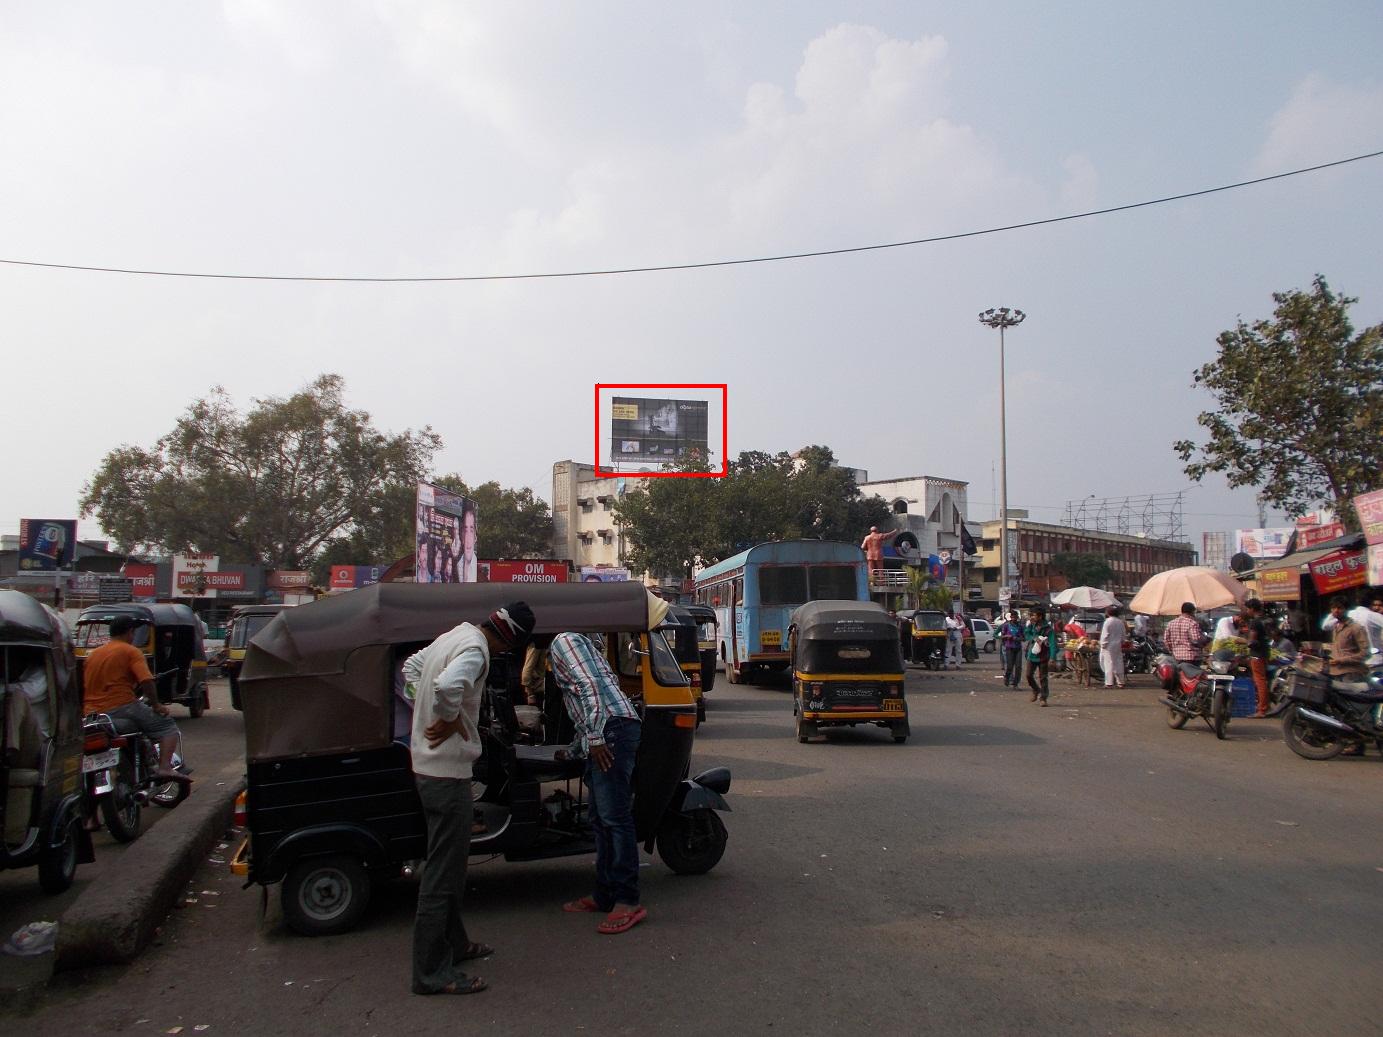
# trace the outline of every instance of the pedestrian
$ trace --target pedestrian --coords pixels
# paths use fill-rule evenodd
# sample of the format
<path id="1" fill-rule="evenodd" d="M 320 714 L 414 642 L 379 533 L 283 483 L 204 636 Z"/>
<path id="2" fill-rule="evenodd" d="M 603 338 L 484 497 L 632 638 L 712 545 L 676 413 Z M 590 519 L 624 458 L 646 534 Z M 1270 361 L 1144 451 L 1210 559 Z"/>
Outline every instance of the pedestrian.
<path id="1" fill-rule="evenodd" d="M 1124 689 L 1126 684 L 1123 644 L 1128 632 L 1127 626 L 1120 616 L 1119 606 L 1109 606 L 1106 611 L 1100 634 L 1100 663 L 1104 676 L 1104 687 Z"/>
<path id="2" fill-rule="evenodd" d="M 1133 624 L 1133 633 L 1140 638 L 1147 638 L 1150 630 L 1150 618 L 1145 614 L 1140 613 L 1135 616 Z"/>
<path id="3" fill-rule="evenodd" d="M 1195 617 L 1196 607 L 1193 602 L 1184 602 L 1181 607 L 1179 616 L 1168 623 L 1163 633 L 1164 646 L 1176 661 L 1199 664 L 1202 657 L 1201 649 L 1206 639 L 1205 632 Z"/>
<path id="4" fill-rule="evenodd" d="M 492 948 L 469 939 L 461 913 L 474 814 L 471 784 L 473 764 L 482 751 L 477 717 L 493 653 L 522 653 L 534 627 L 534 615 L 526 603 L 519 601 L 494 611 L 482 624 L 460 623 L 409 660 L 417 674 L 411 742 L 412 768 L 428 831 L 427 858 L 419 888 L 413 940 L 412 990 L 416 994 L 469 994 L 486 990 L 486 982 L 463 972 L 462 963 L 494 953 Z"/>
<path id="5" fill-rule="evenodd" d="M 1024 630 L 1017 611 L 1010 610 L 1005 621 L 1000 626 L 999 635 L 1004 671 L 1004 683 L 1006 687 L 1019 688 L 1022 670 Z"/>
<path id="6" fill-rule="evenodd" d="M 555 682 L 562 692 L 564 704 L 576 728 L 576 737 L 569 748 L 557 752 L 557 759 L 586 757 L 585 783 L 590 789 L 590 817 L 596 845 L 596 874 L 593 894 L 562 905 L 565 912 L 605 912 L 606 916 L 597 926 L 597 933 L 611 935 L 625 932 L 647 918 L 647 910 L 640 904 L 638 839 L 632 812 L 632 777 L 641 736 L 641 722 L 635 706 L 623 692 L 605 656 L 587 636 L 579 633 L 561 633 L 552 638 L 548 651 Z"/>
<path id="7" fill-rule="evenodd" d="M 1051 624 L 1047 622 L 1045 610 L 1040 606 L 1034 606 L 1030 611 L 1024 635 L 1024 654 L 1026 665 L 1026 681 L 1032 690 L 1031 701 L 1040 702 L 1043 707 L 1047 706 L 1049 690 L 1049 669 L 1055 635 Z"/>
<path id="8" fill-rule="evenodd" d="M 1213 642 L 1233 639 L 1243 639 L 1243 616 L 1231 614 L 1222 617 L 1215 625 Z"/>
<path id="9" fill-rule="evenodd" d="M 1249 669 L 1257 693 L 1257 708 L 1253 718 L 1266 718 L 1270 699 L 1267 669 L 1271 648 L 1271 638 L 1261 602 L 1258 598 L 1249 598 L 1244 602 L 1245 614 L 1244 626 L 1248 642 Z"/>
<path id="10" fill-rule="evenodd" d="M 965 628 L 964 619 L 952 613 L 948 613 L 945 618 L 945 625 L 947 636 L 947 657 L 946 662 L 954 669 L 960 669 L 960 657 Z"/>

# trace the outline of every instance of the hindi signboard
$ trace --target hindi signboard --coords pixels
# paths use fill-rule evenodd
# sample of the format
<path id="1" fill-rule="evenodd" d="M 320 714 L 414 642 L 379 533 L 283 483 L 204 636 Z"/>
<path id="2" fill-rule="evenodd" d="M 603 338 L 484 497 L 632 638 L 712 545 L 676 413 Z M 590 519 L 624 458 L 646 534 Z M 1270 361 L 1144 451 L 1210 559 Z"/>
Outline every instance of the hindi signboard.
<path id="1" fill-rule="evenodd" d="M 219 555 L 207 553 L 174 554 L 172 561 L 171 595 L 175 597 L 212 599 L 216 597 L 216 589 L 209 578 L 219 571 Z"/>
<path id="2" fill-rule="evenodd" d="M 1365 584 L 1367 577 L 1367 567 L 1363 550 L 1345 550 L 1332 552 L 1310 564 L 1312 579 L 1318 594 L 1324 596 Z"/>
<path id="3" fill-rule="evenodd" d="M 1235 532 L 1235 553 L 1242 553 L 1256 559 L 1269 559 L 1281 557 L 1286 553 L 1293 531 L 1291 527 L 1275 528 L 1242 529 Z"/>
<path id="4" fill-rule="evenodd" d="M 1372 545 L 1383 544 L 1383 489 L 1356 496 L 1352 502 L 1357 515 L 1367 544 Z"/>
<path id="5" fill-rule="evenodd" d="M 104 577 L 99 580 L 98 595 L 99 604 L 114 604 L 134 601 L 134 581 L 128 578 L 114 577 Z"/>

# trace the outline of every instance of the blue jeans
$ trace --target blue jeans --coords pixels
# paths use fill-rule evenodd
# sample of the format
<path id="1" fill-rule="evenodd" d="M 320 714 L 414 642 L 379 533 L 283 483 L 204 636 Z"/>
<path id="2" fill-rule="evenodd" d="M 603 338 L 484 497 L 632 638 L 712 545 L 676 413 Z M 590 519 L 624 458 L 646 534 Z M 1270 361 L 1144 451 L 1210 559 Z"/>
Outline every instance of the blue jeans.
<path id="1" fill-rule="evenodd" d="M 1021 646 L 1016 645 L 1012 647 L 1002 647 L 1004 671 L 1005 686 L 1019 687 L 1022 675 L 1023 650 Z"/>
<path id="2" fill-rule="evenodd" d="M 591 790 L 590 811 L 596 846 L 596 882 L 593 898 L 601 911 L 610 912 L 616 903 L 639 905 L 639 852 L 635 825 L 632 813 L 632 778 L 641 735 L 641 723 L 635 719 L 615 717 L 607 721 L 604 732 L 605 743 L 614 758 L 609 771 L 602 771 L 589 759 L 584 780 Z"/>

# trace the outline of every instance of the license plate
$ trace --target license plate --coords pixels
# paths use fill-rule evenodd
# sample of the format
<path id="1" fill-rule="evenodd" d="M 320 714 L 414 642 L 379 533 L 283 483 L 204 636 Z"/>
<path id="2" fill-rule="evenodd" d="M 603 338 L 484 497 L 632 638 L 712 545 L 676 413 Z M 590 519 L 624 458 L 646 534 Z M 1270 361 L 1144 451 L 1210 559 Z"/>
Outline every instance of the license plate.
<path id="1" fill-rule="evenodd" d="M 119 761 L 120 751 L 116 749 L 111 749 L 96 755 L 83 757 L 82 768 L 83 773 L 89 773 L 114 767 Z"/>
<path id="2" fill-rule="evenodd" d="M 781 645 L 781 632 L 777 630 L 766 630 L 761 632 L 760 642 L 762 647 L 777 647 Z"/>
<path id="3" fill-rule="evenodd" d="M 882 708 L 887 711 L 891 710 L 900 711 L 904 709 L 904 699 L 884 699 Z"/>

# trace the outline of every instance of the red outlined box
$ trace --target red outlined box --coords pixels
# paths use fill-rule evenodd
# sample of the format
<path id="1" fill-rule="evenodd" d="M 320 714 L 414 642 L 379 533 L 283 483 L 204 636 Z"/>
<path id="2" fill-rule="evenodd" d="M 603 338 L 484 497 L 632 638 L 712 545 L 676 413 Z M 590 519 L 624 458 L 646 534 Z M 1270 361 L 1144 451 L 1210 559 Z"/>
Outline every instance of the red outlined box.
<path id="1" fill-rule="evenodd" d="M 600 477 L 707 477 L 714 478 L 728 476 L 728 383 L 684 383 L 608 384 L 596 383 L 595 388 L 595 476 Z M 721 394 L 722 428 L 722 466 L 718 471 L 702 472 L 644 472 L 632 473 L 601 469 L 601 440 L 600 395 L 603 389 L 641 390 L 656 389 L 661 390 L 674 389 L 719 389 Z"/>

